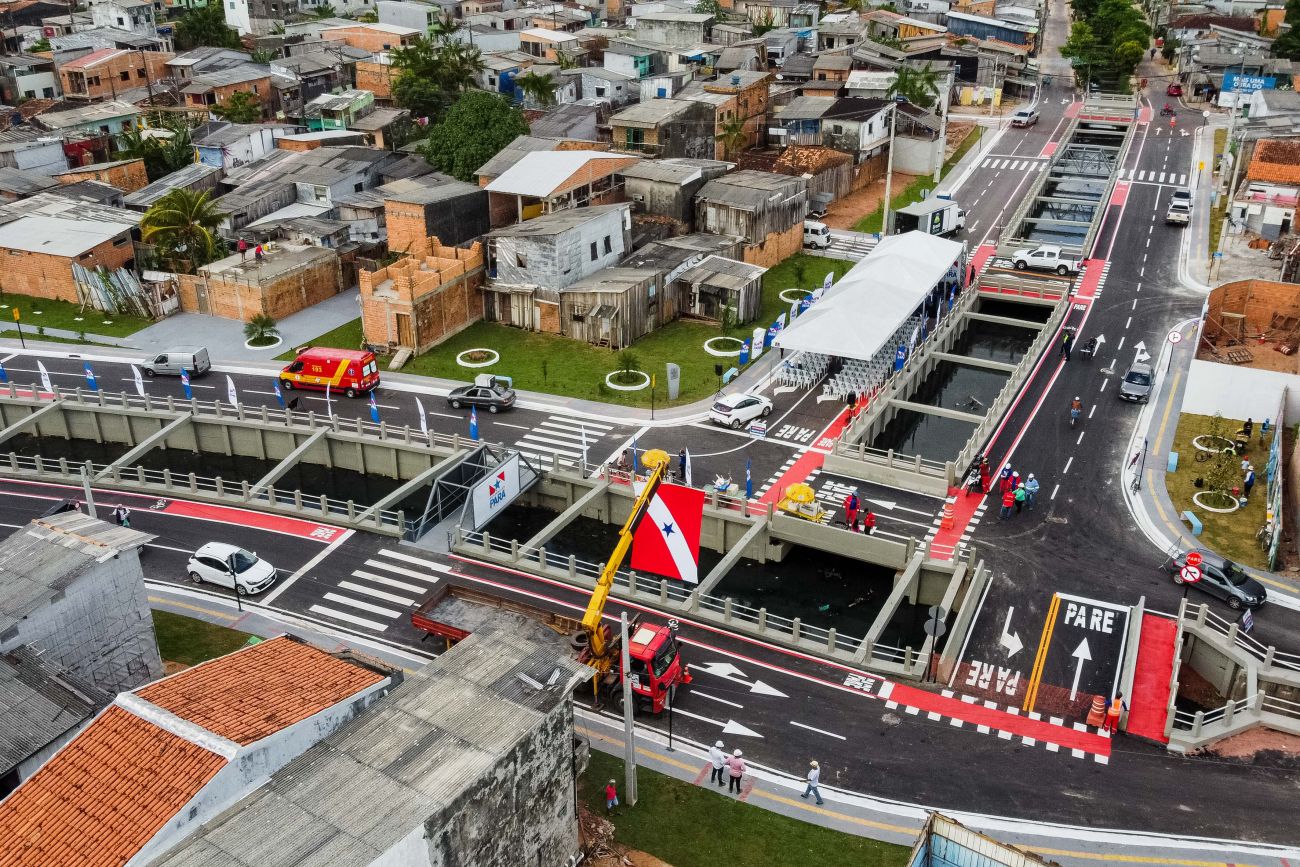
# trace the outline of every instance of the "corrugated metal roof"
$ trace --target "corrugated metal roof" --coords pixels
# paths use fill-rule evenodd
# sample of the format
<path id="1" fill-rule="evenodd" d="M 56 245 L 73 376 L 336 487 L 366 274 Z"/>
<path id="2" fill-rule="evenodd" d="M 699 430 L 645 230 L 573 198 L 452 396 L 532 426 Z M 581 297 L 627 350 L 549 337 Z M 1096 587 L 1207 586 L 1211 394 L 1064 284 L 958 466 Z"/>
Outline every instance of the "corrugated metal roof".
<path id="1" fill-rule="evenodd" d="M 543 198 L 551 196 L 574 174 L 593 161 L 629 159 L 628 155 L 596 151 L 540 151 L 525 155 L 512 167 L 486 185 L 488 191 Z"/>
<path id="2" fill-rule="evenodd" d="M 677 279 L 693 284 L 704 284 L 739 291 L 760 279 L 767 269 L 763 267 L 714 255 L 710 255 L 704 260 L 681 275 Z"/>
<path id="3" fill-rule="evenodd" d="M 4 774 L 91 717 L 97 709 L 107 705 L 112 697 L 88 686 L 74 682 L 68 675 L 43 662 L 35 651 L 27 647 L 20 647 L 0 658 L 0 776 Z"/>

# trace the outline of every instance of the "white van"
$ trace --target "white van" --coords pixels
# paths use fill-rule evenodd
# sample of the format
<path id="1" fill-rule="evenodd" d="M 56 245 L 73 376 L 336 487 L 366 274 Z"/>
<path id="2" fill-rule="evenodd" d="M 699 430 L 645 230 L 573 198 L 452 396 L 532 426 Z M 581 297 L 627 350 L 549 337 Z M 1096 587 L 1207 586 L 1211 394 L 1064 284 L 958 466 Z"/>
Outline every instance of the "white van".
<path id="1" fill-rule="evenodd" d="M 211 365 L 208 350 L 201 346 L 177 346 L 144 360 L 141 365 L 143 371 L 146 376 L 163 375 L 179 376 L 183 368 L 191 378 L 200 377 L 211 369 Z"/>
<path id="2" fill-rule="evenodd" d="M 831 238 L 829 228 L 825 223 L 805 219 L 803 233 L 803 246 L 807 248 L 825 249 L 830 246 Z"/>

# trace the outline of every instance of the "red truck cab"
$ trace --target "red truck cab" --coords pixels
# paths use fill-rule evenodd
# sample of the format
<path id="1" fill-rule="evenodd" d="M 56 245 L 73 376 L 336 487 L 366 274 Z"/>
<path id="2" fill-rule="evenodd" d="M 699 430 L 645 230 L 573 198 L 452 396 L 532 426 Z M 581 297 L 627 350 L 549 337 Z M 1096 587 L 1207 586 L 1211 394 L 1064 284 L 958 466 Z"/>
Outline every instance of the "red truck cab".
<path id="1" fill-rule="evenodd" d="M 350 398 L 371 392 L 380 383 L 374 354 L 364 350 L 346 350 L 320 347 L 306 349 L 290 364 L 283 368 L 279 376 L 280 386 L 286 391 L 298 388 L 324 391 L 328 387 L 332 392 L 341 393 Z"/>
<path id="2" fill-rule="evenodd" d="M 686 665 L 682 663 L 676 638 L 670 627 L 654 624 L 637 624 L 629 639 L 629 655 L 631 671 L 631 682 L 634 694 L 649 701 L 652 714 L 658 714 L 663 711 L 669 692 L 680 684 L 689 684 L 692 679 Z"/>

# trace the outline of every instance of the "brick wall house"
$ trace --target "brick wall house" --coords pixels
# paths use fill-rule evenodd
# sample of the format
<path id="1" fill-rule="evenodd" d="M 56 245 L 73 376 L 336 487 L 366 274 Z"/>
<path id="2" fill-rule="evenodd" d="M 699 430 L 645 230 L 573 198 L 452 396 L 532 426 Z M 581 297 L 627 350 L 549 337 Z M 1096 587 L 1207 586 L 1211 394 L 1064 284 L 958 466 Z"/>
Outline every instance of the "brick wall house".
<path id="1" fill-rule="evenodd" d="M 361 271 L 359 275 L 363 330 L 366 342 L 383 345 L 392 344 L 422 353 L 471 324 L 483 318 L 483 293 L 481 288 L 485 277 L 485 257 L 482 243 L 476 242 L 468 249 L 442 246 L 437 237 L 428 237 L 422 243 L 413 245 L 412 254 L 378 271 Z"/>
<path id="2" fill-rule="evenodd" d="M 355 65 L 356 89 L 373 92 L 376 103 L 390 103 L 392 99 L 392 85 L 396 75 L 390 63 L 376 61 L 358 61 Z"/>
<path id="3" fill-rule="evenodd" d="M 110 185 L 124 192 L 134 192 L 143 188 L 149 183 L 143 158 L 132 159 L 91 165 L 52 175 L 61 184 L 71 184 L 87 180 L 96 180 Z"/>
<path id="4" fill-rule="evenodd" d="M 359 23 L 354 25 L 333 28 L 321 31 L 320 35 L 323 39 L 331 41 L 340 41 L 352 47 L 361 49 L 375 54 L 411 44 L 420 36 L 420 31 L 413 28 L 396 25 Z"/>
<path id="5" fill-rule="evenodd" d="M 169 74 L 165 63 L 175 55 L 169 52 L 142 51 L 110 48 L 94 51 L 61 66 L 58 70 L 61 86 L 65 97 L 71 101 L 98 101 L 116 99 L 118 92 L 145 86 L 148 82 L 157 81 Z"/>
<path id="6" fill-rule="evenodd" d="M 73 261 L 88 269 L 102 266 L 111 270 L 124 267 L 133 260 L 132 233 L 135 227 L 131 222 L 114 223 L 92 219 L 80 220 L 34 215 L 22 217 L 0 227 L 0 287 L 3 291 L 40 298 L 61 300 L 76 303 L 80 300 L 72 269 Z"/>
<path id="7" fill-rule="evenodd" d="M 195 275 L 177 275 L 181 307 L 184 312 L 198 312 L 247 322 L 257 315 L 266 314 L 277 320 L 338 294 L 341 280 L 339 255 L 335 250 L 319 247 L 281 244 L 258 263 L 250 256 L 246 261 L 234 255 L 205 266 Z"/>

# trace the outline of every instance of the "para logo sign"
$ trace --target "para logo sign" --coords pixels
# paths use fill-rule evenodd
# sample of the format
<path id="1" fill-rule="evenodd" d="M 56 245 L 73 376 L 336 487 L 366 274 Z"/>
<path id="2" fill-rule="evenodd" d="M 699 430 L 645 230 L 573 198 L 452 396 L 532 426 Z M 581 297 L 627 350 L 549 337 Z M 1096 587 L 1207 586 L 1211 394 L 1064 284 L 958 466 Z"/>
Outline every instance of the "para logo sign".
<path id="1" fill-rule="evenodd" d="M 483 479 L 474 486 L 472 494 L 474 530 L 480 530 L 494 517 L 505 509 L 520 494 L 519 475 L 519 456 L 516 454 L 494 469 Z"/>

